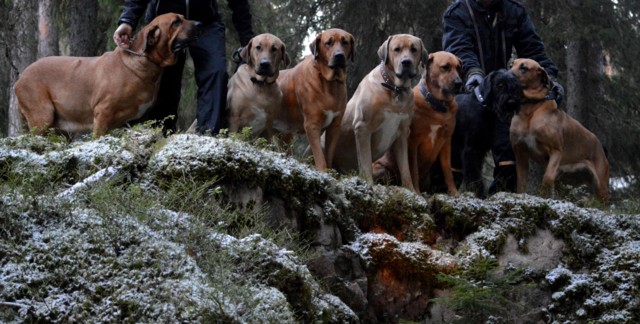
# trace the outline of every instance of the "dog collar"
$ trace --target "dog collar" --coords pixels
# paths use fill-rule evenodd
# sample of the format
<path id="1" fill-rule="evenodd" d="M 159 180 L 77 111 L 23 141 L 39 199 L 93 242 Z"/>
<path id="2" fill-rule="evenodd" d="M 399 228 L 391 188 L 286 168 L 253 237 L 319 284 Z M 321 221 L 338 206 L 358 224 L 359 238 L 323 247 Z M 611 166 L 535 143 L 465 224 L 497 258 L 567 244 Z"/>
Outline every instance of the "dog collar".
<path id="1" fill-rule="evenodd" d="M 402 93 L 407 91 L 410 89 L 407 87 L 399 87 L 392 83 L 384 68 L 384 61 L 381 61 L 380 67 L 380 71 L 384 82 L 381 83 L 382 86 L 388 89 L 394 93 L 396 97 L 400 96 Z"/>
<path id="2" fill-rule="evenodd" d="M 534 103 L 544 101 L 556 100 L 556 97 L 555 92 L 550 90 L 542 99 L 531 99 L 525 98 L 523 97 L 520 102 L 524 104 L 525 103 Z"/>
<path id="3" fill-rule="evenodd" d="M 263 80 L 258 80 L 257 78 L 253 77 L 252 77 L 249 79 L 253 82 L 252 83 L 260 85 L 270 85 L 275 83 L 277 81 L 275 80 L 271 82 L 267 82 Z"/>
<path id="4" fill-rule="evenodd" d="M 137 52 L 125 47 L 120 44 L 116 45 L 123 51 L 135 56 L 142 57 L 146 58 L 148 61 L 158 66 L 159 66 L 156 62 L 152 61 L 145 52 Z M 133 42 L 133 40 L 130 41 Z"/>
<path id="5" fill-rule="evenodd" d="M 441 113 L 446 113 L 448 110 L 449 102 L 445 100 L 439 100 L 434 97 L 432 93 L 428 91 L 426 87 L 422 81 L 420 81 L 419 84 L 419 89 L 422 94 L 427 102 L 432 108 L 434 110 Z"/>

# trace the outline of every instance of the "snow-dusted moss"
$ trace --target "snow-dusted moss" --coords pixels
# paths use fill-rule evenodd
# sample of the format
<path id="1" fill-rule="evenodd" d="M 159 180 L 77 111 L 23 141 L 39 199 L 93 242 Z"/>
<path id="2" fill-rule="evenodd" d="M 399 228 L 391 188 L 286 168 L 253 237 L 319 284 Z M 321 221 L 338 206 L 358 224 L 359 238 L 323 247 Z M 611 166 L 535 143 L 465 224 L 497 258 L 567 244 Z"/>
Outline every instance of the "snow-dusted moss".
<path id="1" fill-rule="evenodd" d="M 454 225 L 450 233 L 455 233 L 455 226 L 472 224 L 476 228 L 469 232 L 463 231 L 463 239 L 455 249 L 458 260 L 462 266 L 479 257 L 497 258 L 508 235 L 513 235 L 518 241 L 520 249 L 526 254 L 528 247 L 527 238 L 542 228 L 548 229 L 567 246 L 561 258 L 563 263 L 546 275 L 546 282 L 539 283 L 551 291 L 552 304 L 547 306 L 550 314 L 560 322 L 569 321 L 591 321 L 597 323 L 632 323 L 640 320 L 640 248 L 640 216 L 633 215 L 608 214 L 600 210 L 580 208 L 571 203 L 523 195 L 500 193 L 483 202 L 437 195 L 434 202 L 437 217 L 441 223 Z M 448 224 L 447 216 L 457 220 Z"/>
<path id="2" fill-rule="evenodd" d="M 434 194 L 427 200 L 402 188 L 368 184 L 356 177 L 334 178 L 331 173 L 322 173 L 289 157 L 234 140 L 194 135 L 174 135 L 164 140 L 156 131 L 142 128 L 115 133 L 93 141 L 70 142 L 28 135 L 0 140 L 0 322 L 69 321 L 205 322 L 214 320 L 233 322 L 355 322 L 359 320 L 402 319 L 419 320 L 428 316 L 428 294 L 434 273 L 467 267 L 477 257 L 499 258 L 507 242 L 516 242 L 520 257 L 526 256 L 541 229 L 563 242 L 560 261 L 533 278 L 550 299 L 544 310 L 553 322 L 631 323 L 640 321 L 640 221 L 638 215 L 611 214 L 600 210 L 577 208 L 574 204 L 524 195 L 498 194 L 487 200 Z M 333 247 L 355 257 L 338 265 L 366 264 L 367 278 L 353 277 L 346 280 L 365 301 L 351 302 L 361 308 L 357 315 L 339 298 L 326 291 L 295 253 L 260 235 L 233 236 L 218 230 L 229 228 L 217 223 L 225 208 L 207 209 L 217 196 L 229 196 L 228 187 L 211 186 L 210 193 L 194 201 L 190 191 L 213 182 L 257 189 L 264 202 L 282 201 L 286 212 L 295 211 L 297 227 L 306 231 L 329 231 L 318 241 L 327 254 Z M 166 202 L 168 194 L 191 205 L 188 212 Z M 331 271 L 338 264 L 329 264 L 332 286 L 341 281 L 338 275 L 352 270 Z M 192 188 L 187 181 L 178 189 L 179 179 L 193 180 Z"/>

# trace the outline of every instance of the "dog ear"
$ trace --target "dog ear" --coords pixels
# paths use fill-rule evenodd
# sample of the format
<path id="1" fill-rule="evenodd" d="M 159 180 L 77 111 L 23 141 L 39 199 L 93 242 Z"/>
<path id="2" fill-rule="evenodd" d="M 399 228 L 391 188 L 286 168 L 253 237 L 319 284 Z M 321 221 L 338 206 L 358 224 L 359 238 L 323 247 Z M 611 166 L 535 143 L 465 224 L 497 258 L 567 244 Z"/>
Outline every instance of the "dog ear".
<path id="1" fill-rule="evenodd" d="M 319 50 L 320 52 L 320 47 L 321 43 L 322 33 L 321 33 L 317 35 L 314 41 L 309 44 L 309 48 L 314 57 L 314 58 L 316 61 L 319 55 L 320 55 Z"/>
<path id="2" fill-rule="evenodd" d="M 243 47 L 239 55 L 240 55 L 240 58 L 250 66 L 252 67 L 253 65 L 253 63 L 251 55 L 250 56 L 252 45 L 253 39 L 251 39 L 247 44 L 245 47 Z"/>
<path id="3" fill-rule="evenodd" d="M 423 70 L 424 68 L 424 72 L 421 74 L 426 78 L 424 79 L 428 79 L 429 75 L 430 67 L 434 60 L 434 56 L 431 52 L 428 56 L 427 62 L 426 64 L 422 62 L 421 63 L 420 65 Z"/>
<path id="4" fill-rule="evenodd" d="M 350 58 L 353 63 L 355 59 L 355 39 L 351 34 L 347 34 L 349 35 L 350 46 L 351 50 L 349 54 L 348 58 Z"/>
<path id="5" fill-rule="evenodd" d="M 284 65 L 285 68 L 289 66 L 291 63 L 290 57 L 286 51 L 286 47 L 283 43 L 281 46 L 282 57 L 283 59 L 282 61 Z"/>
<path id="6" fill-rule="evenodd" d="M 422 40 L 420 40 L 421 50 L 421 61 L 423 62 L 427 62 L 431 57 L 428 52 Z M 428 68 L 428 63 L 427 66 Z M 429 63 L 430 65 L 430 62 Z"/>
<path id="7" fill-rule="evenodd" d="M 149 48 L 150 48 L 158 44 L 160 40 L 161 35 L 161 31 L 159 27 L 160 26 L 154 26 L 144 35 L 146 40 L 145 42 L 146 44 L 145 51 Z"/>
<path id="8" fill-rule="evenodd" d="M 387 40 L 380 46 L 377 52 L 379 58 L 386 64 L 387 59 L 388 55 L 388 47 L 393 36 L 389 36 Z"/>
<path id="9" fill-rule="evenodd" d="M 480 92 L 482 95 L 484 102 L 490 101 L 492 99 L 490 99 L 492 95 L 492 76 L 494 76 L 490 73 L 487 77 L 483 78 L 479 85 L 478 85 Z"/>
<path id="10" fill-rule="evenodd" d="M 553 88 L 553 84 L 550 77 L 549 76 L 545 69 L 540 66 L 538 68 L 540 77 L 540 81 L 547 89 L 551 89 Z"/>

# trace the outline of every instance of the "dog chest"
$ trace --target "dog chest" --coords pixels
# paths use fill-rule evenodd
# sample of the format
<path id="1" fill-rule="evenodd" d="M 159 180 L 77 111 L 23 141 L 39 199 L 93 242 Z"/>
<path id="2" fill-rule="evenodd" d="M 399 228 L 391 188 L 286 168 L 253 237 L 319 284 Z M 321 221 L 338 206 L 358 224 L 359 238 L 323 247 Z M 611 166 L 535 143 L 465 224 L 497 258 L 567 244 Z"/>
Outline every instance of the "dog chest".
<path id="1" fill-rule="evenodd" d="M 131 118 L 128 119 L 128 121 L 135 120 L 141 118 L 145 113 L 153 104 L 155 100 L 155 97 L 153 98 L 147 102 L 145 102 L 138 106 L 137 110 L 136 115 Z"/>
<path id="2" fill-rule="evenodd" d="M 432 145 L 435 145 L 436 137 L 437 139 L 439 129 L 443 126 L 442 125 L 432 124 L 430 126 L 430 130 L 429 137 L 431 141 Z"/>
<path id="3" fill-rule="evenodd" d="M 262 132 L 261 131 L 265 128 L 267 121 L 268 115 L 264 108 L 262 107 L 257 106 L 253 106 L 252 105 L 251 110 L 253 114 L 253 117 L 249 123 L 249 125 L 252 129 L 254 133 Z"/>
<path id="4" fill-rule="evenodd" d="M 532 155 L 543 155 L 543 152 L 540 150 L 536 137 L 529 133 L 519 135 L 514 143 L 515 144 L 517 143 L 524 144 Z"/>
<path id="5" fill-rule="evenodd" d="M 377 149 L 377 152 L 383 152 L 389 149 L 391 145 L 397 138 L 400 134 L 399 128 L 401 123 L 409 118 L 409 113 L 395 112 L 385 111 L 383 121 L 380 125 L 375 131 L 372 138 L 372 144 L 375 144 L 377 141 L 377 146 L 373 147 Z"/>
<path id="6" fill-rule="evenodd" d="M 333 121 L 335 118 L 341 114 L 341 112 L 340 111 L 324 110 L 325 120 L 322 127 L 323 129 L 328 127 Z"/>

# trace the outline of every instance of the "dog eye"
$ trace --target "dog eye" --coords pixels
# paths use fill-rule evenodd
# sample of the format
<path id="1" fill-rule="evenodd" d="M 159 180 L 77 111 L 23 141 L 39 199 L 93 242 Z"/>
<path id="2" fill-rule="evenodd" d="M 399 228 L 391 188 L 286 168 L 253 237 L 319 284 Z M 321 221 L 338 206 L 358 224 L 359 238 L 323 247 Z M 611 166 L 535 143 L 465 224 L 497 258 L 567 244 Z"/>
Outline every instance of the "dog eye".
<path id="1" fill-rule="evenodd" d="M 257 51 L 261 51 L 262 48 L 261 45 L 256 45 L 255 48 Z"/>
<path id="2" fill-rule="evenodd" d="M 413 54 L 414 53 L 418 51 L 418 49 L 417 48 L 412 46 L 410 50 Z"/>
<path id="3" fill-rule="evenodd" d="M 271 52 L 275 52 L 279 50 L 278 49 L 276 46 L 272 46 L 271 48 Z"/>
<path id="4" fill-rule="evenodd" d="M 175 28 L 180 26 L 182 21 L 178 19 L 174 20 L 172 23 L 172 27 Z"/>
<path id="5" fill-rule="evenodd" d="M 328 40 L 330 41 L 325 42 L 325 44 L 327 47 L 331 47 L 333 44 L 333 40 Z"/>
<path id="6" fill-rule="evenodd" d="M 451 70 L 451 66 L 448 64 L 443 66 L 442 65 L 442 70 L 446 72 L 450 71 Z"/>
<path id="7" fill-rule="evenodd" d="M 522 72 L 527 72 L 529 70 L 524 63 L 520 65 L 519 68 Z"/>
<path id="8" fill-rule="evenodd" d="M 399 47 L 395 47 L 394 50 L 394 52 L 400 52 L 401 50 L 401 48 Z"/>

